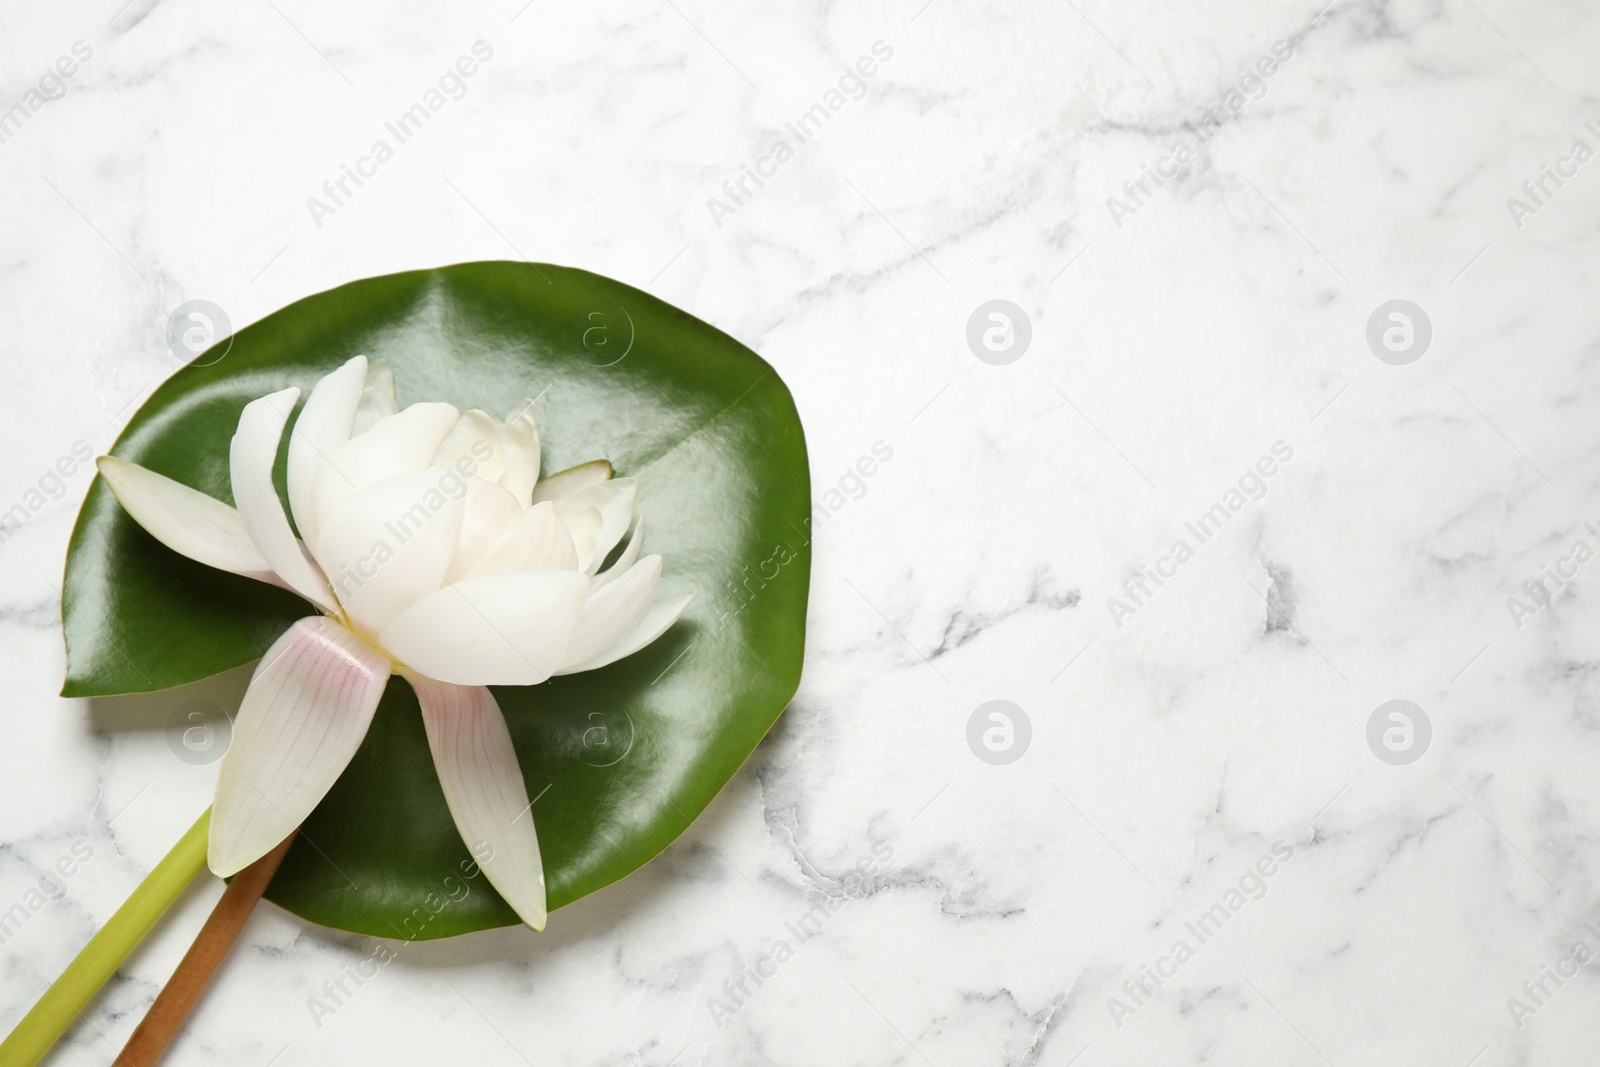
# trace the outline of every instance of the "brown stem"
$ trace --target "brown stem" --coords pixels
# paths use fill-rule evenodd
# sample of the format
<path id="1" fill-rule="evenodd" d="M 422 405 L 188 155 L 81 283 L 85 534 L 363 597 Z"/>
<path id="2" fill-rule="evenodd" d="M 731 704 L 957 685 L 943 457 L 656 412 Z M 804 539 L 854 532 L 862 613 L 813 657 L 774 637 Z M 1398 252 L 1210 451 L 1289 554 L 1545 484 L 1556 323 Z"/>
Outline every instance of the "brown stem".
<path id="1" fill-rule="evenodd" d="M 296 835 L 292 834 L 275 849 L 240 872 L 226 888 L 197 937 L 116 1060 L 113 1067 L 154 1067 L 189 1015 L 273 877 Z"/>

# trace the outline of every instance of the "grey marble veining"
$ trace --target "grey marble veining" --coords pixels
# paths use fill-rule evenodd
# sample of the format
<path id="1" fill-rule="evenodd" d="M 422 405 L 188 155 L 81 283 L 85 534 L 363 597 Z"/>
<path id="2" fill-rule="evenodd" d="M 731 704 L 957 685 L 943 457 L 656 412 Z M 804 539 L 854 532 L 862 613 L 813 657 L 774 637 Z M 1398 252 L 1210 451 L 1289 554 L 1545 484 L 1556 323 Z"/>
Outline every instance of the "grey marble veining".
<path id="1" fill-rule="evenodd" d="M 784 375 L 804 416 L 819 507 L 806 678 L 778 728 L 690 832 L 634 877 L 555 914 L 544 936 L 517 929 L 407 946 L 333 933 L 264 906 L 170 1059 L 174 1065 L 463 1062 L 651 1065 L 1311 1064 L 1561 1065 L 1584 1062 L 1593 1046 L 1600 955 L 1600 562 L 1600 303 L 1595 300 L 1600 209 L 1600 13 L 1576 0 L 1438 0 L 998 5 L 968 0 L 736 9 L 695 2 L 321 7 L 293 0 L 208 8 L 169 0 L 89 7 L 10 6 L 0 36 L 0 384 L 8 417 L 0 421 L 0 647 L 9 729 L 0 762 L 0 1027 L 8 1027 L 206 804 L 216 768 L 174 759 L 168 729 L 175 699 L 238 700 L 240 674 L 138 701 L 63 701 L 58 589 L 67 536 L 90 476 L 73 451 L 103 451 L 147 392 L 175 368 L 166 319 L 186 299 L 213 300 L 237 327 L 307 294 L 367 275 L 478 258 L 526 258 L 584 266 L 654 292 L 753 345 Z M 49 1062 L 109 1063 L 216 898 L 212 883 L 189 893 Z M 1433 334 L 1420 360 L 1369 345 L 1369 318 L 1394 299 L 1420 306 Z M 1021 308 L 1032 340 L 1014 355 L 969 344 L 969 318 L 992 299 Z M 1370 718 L 1397 698 L 1422 709 L 1432 736 L 1413 763 L 1380 760 L 1385 729 L 1415 747 L 1417 722 Z M 1010 763 L 1005 724 L 973 714 L 996 699 L 1022 709 L 1032 736 Z M 389 127 L 433 92 L 443 101 L 402 140 Z M 475 73 L 440 85 L 471 54 Z"/>

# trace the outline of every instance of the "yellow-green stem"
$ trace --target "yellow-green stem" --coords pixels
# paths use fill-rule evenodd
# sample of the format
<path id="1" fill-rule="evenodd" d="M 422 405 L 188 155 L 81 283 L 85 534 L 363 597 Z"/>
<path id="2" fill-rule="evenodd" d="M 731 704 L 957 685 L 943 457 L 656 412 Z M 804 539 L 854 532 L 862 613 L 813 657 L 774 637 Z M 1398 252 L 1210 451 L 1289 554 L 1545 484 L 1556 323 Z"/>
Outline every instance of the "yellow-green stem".
<path id="1" fill-rule="evenodd" d="M 0 1045 L 0 1063 L 8 1067 L 31 1067 L 43 1057 L 71 1024 L 85 1012 L 91 1000 L 199 872 L 205 869 L 211 811 L 209 807 L 92 939 Z"/>

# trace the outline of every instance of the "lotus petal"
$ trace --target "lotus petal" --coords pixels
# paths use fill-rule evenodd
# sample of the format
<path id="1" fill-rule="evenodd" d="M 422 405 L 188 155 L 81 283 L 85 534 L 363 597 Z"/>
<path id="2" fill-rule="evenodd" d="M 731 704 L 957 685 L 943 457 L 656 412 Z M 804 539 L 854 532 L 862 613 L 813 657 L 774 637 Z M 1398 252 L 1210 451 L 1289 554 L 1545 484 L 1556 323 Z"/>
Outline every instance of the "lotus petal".
<path id="1" fill-rule="evenodd" d="M 299 395 L 299 388 L 291 387 L 253 401 L 244 408 L 229 451 L 233 494 L 243 526 L 269 566 L 296 591 L 327 612 L 337 612 L 337 607 L 326 580 L 292 530 L 271 476 L 285 422 Z"/>
<path id="2" fill-rule="evenodd" d="M 587 462 L 559 472 L 541 480 L 535 486 L 531 495 L 532 502 L 537 503 L 546 500 L 557 500 L 569 494 L 605 481 L 612 477 L 613 469 L 609 461 L 602 459 Z"/>
<path id="3" fill-rule="evenodd" d="M 101 456 L 96 463 L 101 475 L 123 508 L 150 534 L 169 548 L 208 566 L 290 589 L 290 585 L 274 572 L 251 540 L 236 509 L 204 493 L 138 465 L 110 456 Z"/>
<path id="4" fill-rule="evenodd" d="M 500 479 L 500 484 L 514 495 L 524 509 L 530 506 L 534 487 L 538 480 L 540 461 L 540 441 L 531 400 L 526 400 L 507 414 L 502 439 L 506 451 L 505 470 Z"/>
<path id="5" fill-rule="evenodd" d="M 527 788 L 503 714 L 490 691 L 482 686 L 451 685 L 405 671 L 404 675 L 417 694 L 436 771 L 454 823 L 490 883 L 528 926 L 543 931 L 547 916 L 543 868 Z"/>
<path id="6" fill-rule="evenodd" d="M 606 481 L 560 496 L 555 502 L 558 509 L 564 516 L 590 508 L 599 509 L 602 521 L 601 529 L 596 536 L 593 553 L 583 568 L 588 574 L 593 574 L 626 532 L 631 521 L 637 485 L 636 478 L 620 478 Z"/>
<path id="7" fill-rule="evenodd" d="M 208 863 L 214 874 L 227 878 L 267 853 L 298 827 L 328 792 L 360 747 L 391 672 L 388 659 L 335 620 L 318 616 L 299 620 L 272 645 L 255 670 L 237 716 L 230 747 L 222 759 L 211 824 Z"/>
<path id="8" fill-rule="evenodd" d="M 642 544 L 644 525 L 644 520 L 642 516 L 637 522 L 627 545 L 615 564 L 591 578 L 591 595 L 623 574 L 633 566 L 638 557 Z"/>
<path id="9" fill-rule="evenodd" d="M 658 555 L 650 555 L 641 560 L 619 578 L 588 596 L 563 666 L 592 659 L 632 632 L 643 619 L 651 606 L 661 574 L 662 558 Z"/>
<path id="10" fill-rule="evenodd" d="M 295 523 L 307 545 L 313 545 L 318 522 L 313 509 L 313 486 L 316 470 L 330 454 L 351 437 L 353 420 L 363 399 L 370 375 L 366 356 L 356 356 L 334 371 L 321 378 L 313 388 L 291 432 L 288 457 L 287 480 L 290 505 Z"/>
<path id="11" fill-rule="evenodd" d="M 499 427 L 493 419 L 481 410 L 471 409 L 461 414 L 454 426 L 438 447 L 431 461 L 434 466 L 453 467 L 465 474 L 472 475 L 497 484 L 506 469 L 505 454 Z"/>
<path id="12" fill-rule="evenodd" d="M 535 569 L 578 570 L 578 554 L 567 525 L 560 517 L 553 503 L 544 502 L 522 512 L 496 545 L 475 562 L 465 577 Z M 597 532 L 599 525 L 598 512 L 593 512 L 592 528 Z"/>
<path id="13" fill-rule="evenodd" d="M 477 566 L 514 530 L 524 512 L 513 494 L 498 484 L 475 477 L 468 480 L 459 540 L 445 580 L 458 581 L 477 573 L 488 573 L 490 569 Z M 526 565 L 493 569 L 497 570 L 530 569 Z"/>
<path id="14" fill-rule="evenodd" d="M 393 475 L 412 473 L 426 469 L 440 444 L 459 418 L 457 409 L 444 403 L 417 403 L 395 414 L 380 418 L 367 433 L 349 439 L 332 451 L 316 472 L 313 488 L 313 510 L 320 523 L 354 493 Z M 315 549 L 317 541 L 314 534 L 309 542 Z"/>
<path id="15" fill-rule="evenodd" d="M 366 432 L 380 419 L 398 412 L 392 368 L 388 359 L 378 359 L 370 362 L 366 375 L 365 384 L 350 432 L 352 436 Z"/>
<path id="16" fill-rule="evenodd" d="M 643 649 L 665 633 L 694 599 L 695 594 L 691 592 L 654 603 L 639 624 L 630 632 L 601 653 L 588 660 L 563 667 L 556 675 L 572 674 L 598 669 Z"/>
<path id="17" fill-rule="evenodd" d="M 351 622 L 365 635 L 373 638 L 408 606 L 440 589 L 457 547 L 465 506 L 463 496 L 449 497 L 440 485 L 452 472 L 431 469 L 394 476 L 355 492 L 325 520 L 320 536 L 318 555 Z"/>
<path id="18" fill-rule="evenodd" d="M 413 670 L 434 679 L 462 685 L 531 685 L 543 682 L 565 661 L 589 585 L 583 574 L 550 570 L 530 570 L 471 578 L 445 587 L 404 610 L 379 636 L 381 647 Z"/>
<path id="19" fill-rule="evenodd" d="M 566 526 L 576 554 L 575 569 L 589 575 L 598 565 L 596 547 L 603 523 L 599 510 L 591 506 L 562 514 L 559 503 L 546 502 L 557 509 L 557 513 Z"/>

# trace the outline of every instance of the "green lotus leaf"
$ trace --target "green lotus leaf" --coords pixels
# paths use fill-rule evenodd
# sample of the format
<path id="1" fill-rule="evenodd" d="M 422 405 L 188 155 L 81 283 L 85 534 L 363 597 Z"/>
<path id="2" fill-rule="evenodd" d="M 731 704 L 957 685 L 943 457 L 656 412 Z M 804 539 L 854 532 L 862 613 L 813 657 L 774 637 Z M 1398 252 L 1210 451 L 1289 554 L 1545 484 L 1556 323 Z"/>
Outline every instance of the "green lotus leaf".
<path id="1" fill-rule="evenodd" d="M 496 687 L 534 803 L 552 910 L 598 889 L 642 866 L 681 833 L 751 753 L 797 689 L 802 662 L 810 562 L 808 466 L 802 430 L 791 395 L 769 365 L 729 336 L 639 290 L 581 270 L 529 263 L 484 262 L 362 280 L 301 300 L 240 331 L 174 374 L 136 412 L 111 452 L 231 503 L 227 445 L 246 402 L 292 384 L 307 392 L 317 379 L 359 353 L 392 361 L 401 404 L 433 399 L 499 413 L 523 397 L 537 397 L 545 475 L 600 456 L 639 482 L 636 512 L 648 519 L 645 550 L 665 557 L 662 597 L 694 589 L 698 598 L 671 631 L 646 649 L 605 668 L 528 687 Z M 381 937 L 434 938 L 517 922 L 513 913 L 477 873 L 445 806 L 413 692 L 397 678 L 385 694 L 368 737 L 340 781 L 311 816 L 266 895 L 312 922 Z M 128 517 L 98 477 L 91 487 L 71 539 L 62 600 L 69 665 L 63 695 L 77 697 L 149 692 L 182 685 L 252 661 L 310 605 L 283 590 L 207 568 L 163 547 Z"/>

